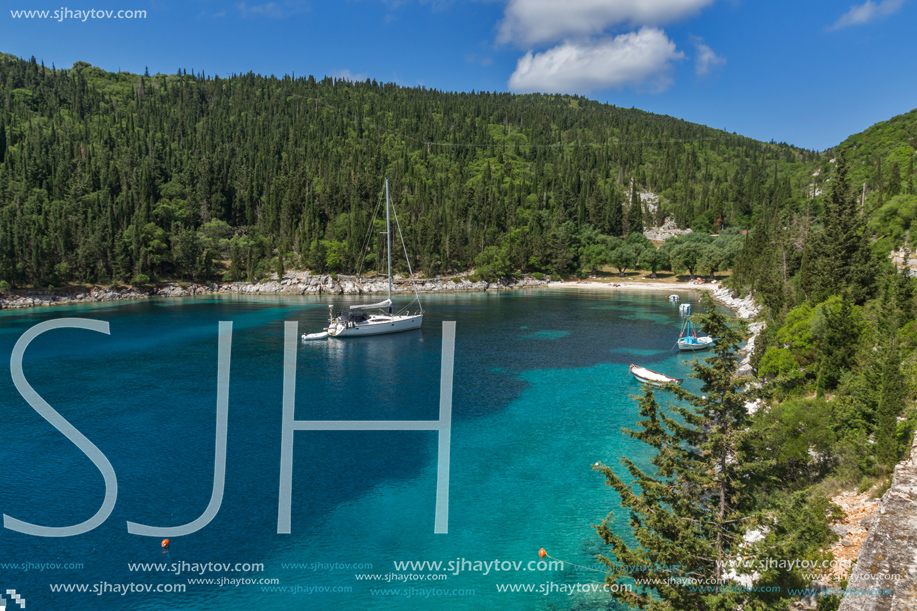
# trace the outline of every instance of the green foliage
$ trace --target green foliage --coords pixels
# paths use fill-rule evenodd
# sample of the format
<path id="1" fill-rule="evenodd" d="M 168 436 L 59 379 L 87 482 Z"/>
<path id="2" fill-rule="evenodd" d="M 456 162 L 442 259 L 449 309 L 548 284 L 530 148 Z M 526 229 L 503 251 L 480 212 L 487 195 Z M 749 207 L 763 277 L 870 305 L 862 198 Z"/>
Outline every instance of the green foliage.
<path id="1" fill-rule="evenodd" d="M 645 269 L 649 269 L 652 273 L 652 277 L 656 279 L 656 272 L 660 269 L 666 269 L 670 264 L 667 253 L 662 249 L 658 249 L 653 246 L 649 246 L 642 251 L 638 260 L 639 265 Z"/>
<path id="2" fill-rule="evenodd" d="M 489 282 L 493 282 L 501 278 L 509 276 L 511 272 L 505 248 L 499 248 L 495 246 L 489 246 L 484 249 L 484 251 L 475 258 L 476 274 L 481 278 Z"/>
<path id="3" fill-rule="evenodd" d="M 629 245 L 625 244 L 618 247 L 609 254 L 609 263 L 614 267 L 618 268 L 620 276 L 624 276 L 625 271 L 629 268 L 632 268 L 636 264 L 637 256 L 635 249 Z"/>
<path id="4" fill-rule="evenodd" d="M 796 379 L 801 378 L 804 374 L 800 367 L 799 363 L 794 356 L 792 351 L 788 349 L 772 346 L 767 349 L 759 363 L 758 368 L 758 375 L 765 378 L 785 378 Z"/>
<path id="5" fill-rule="evenodd" d="M 811 329 L 818 351 L 818 389 L 819 395 L 836 387 L 843 373 L 853 365 L 859 345 L 860 339 L 866 332 L 866 325 L 860 309 L 845 298 L 833 297 L 816 307 Z"/>
<path id="6" fill-rule="evenodd" d="M 890 238 L 889 246 L 896 247 L 903 245 L 905 238 L 911 230 L 913 221 L 917 215 L 917 195 L 896 195 L 872 214 L 869 224 L 870 230 L 877 236 Z"/>
<path id="7" fill-rule="evenodd" d="M 876 292 L 875 266 L 864 229 L 865 224 L 857 201 L 851 192 L 847 171 L 847 161 L 843 155 L 839 155 L 832 190 L 825 204 L 824 231 L 814 236 L 807 244 L 807 263 L 803 278 L 804 288 L 812 300 L 821 301 L 832 295 L 847 291 L 856 303 L 862 303 Z"/>
<path id="8" fill-rule="evenodd" d="M 137 274 L 131 279 L 130 284 L 135 285 L 146 285 L 150 283 L 150 278 L 146 274 Z"/>
<path id="9" fill-rule="evenodd" d="M 637 192 L 636 187 L 636 180 L 633 180 L 632 187 L 631 198 L 625 221 L 626 230 L 627 234 L 642 233 L 644 229 L 644 218 L 641 198 Z"/>
<path id="10" fill-rule="evenodd" d="M 792 398 L 756 414 L 754 425 L 761 454 L 770 456 L 775 462 L 774 469 L 785 476 L 784 485 L 791 485 L 795 482 L 826 474 L 832 465 L 832 455 L 837 445 L 837 434 L 831 406 L 823 399 L 806 399 Z"/>
<path id="11" fill-rule="evenodd" d="M 673 385 L 668 389 L 688 406 L 672 405 L 673 414 L 659 408 L 652 389 L 647 385 L 640 403 L 639 429 L 626 432 L 654 448 L 653 472 L 644 471 L 628 458 L 620 458 L 633 483 L 628 483 L 611 468 L 598 463 L 595 467 L 619 496 L 633 531 L 633 542 L 612 528 L 612 515 L 595 529 L 610 548 L 610 554 L 598 556 L 608 567 L 607 584 L 639 579 L 659 580 L 653 590 L 611 591 L 612 596 L 633 607 L 658 609 L 744 609 L 752 597 L 759 606 L 763 600 L 778 609 L 787 591 L 773 596 L 747 593 L 724 587 L 715 592 L 688 587 L 691 580 L 703 580 L 704 585 L 727 585 L 726 563 L 740 554 L 746 559 L 759 557 L 765 550 L 745 543 L 743 536 L 761 517 L 751 483 L 760 465 L 746 452 L 748 417 L 745 407 L 746 394 L 733 383 L 738 364 L 734 353 L 742 337 L 741 332 L 713 307 L 711 297 L 704 295 L 708 313 L 700 318 L 703 333 L 719 338 L 712 357 L 693 364 L 694 376 L 702 382 L 701 397 Z M 747 570 L 738 566 L 739 575 Z"/>
<path id="12" fill-rule="evenodd" d="M 699 241 L 695 240 L 686 240 L 675 245 L 669 253 L 669 257 L 672 271 L 678 274 L 682 273 L 686 270 L 694 279 L 694 270 L 697 269 L 707 247 Z"/>
<path id="13" fill-rule="evenodd" d="M 48 70 L 36 63 L 4 57 L 0 64 L 0 158 L 0 280 L 17 285 L 38 285 L 52 278 L 56 265 L 67 262 L 72 280 L 86 282 L 144 274 L 201 281 L 221 272 L 219 262 L 232 260 L 232 237 L 244 237 L 231 278 L 255 279 L 275 271 L 277 253 L 315 270 L 355 273 L 361 260 L 381 261 L 384 238 L 372 224 L 373 210 L 382 198 L 382 178 L 388 176 L 413 265 L 427 271 L 469 269 L 487 246 L 503 247 L 510 270 L 566 273 L 589 266 L 579 259 L 588 246 L 576 237 L 586 225 L 603 236 L 624 236 L 625 176 L 632 197 L 643 189 L 660 194 L 656 223 L 666 216 L 687 227 L 698 215 L 735 226 L 753 218 L 766 195 L 771 167 L 800 192 L 817 154 L 782 145 L 767 144 L 667 117 L 601 104 L 574 96 L 450 93 L 371 82 L 261 77 L 249 74 L 220 79 L 193 76 L 112 74 L 78 61 L 71 70 Z M 644 216 L 638 204 L 630 223 L 638 232 Z"/>

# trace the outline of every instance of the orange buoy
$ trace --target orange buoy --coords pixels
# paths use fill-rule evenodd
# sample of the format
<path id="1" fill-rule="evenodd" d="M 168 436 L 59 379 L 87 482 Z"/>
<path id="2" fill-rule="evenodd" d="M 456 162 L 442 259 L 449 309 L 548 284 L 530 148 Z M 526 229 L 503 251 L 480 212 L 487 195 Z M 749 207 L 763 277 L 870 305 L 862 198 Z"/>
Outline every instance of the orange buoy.
<path id="1" fill-rule="evenodd" d="M 161 543 L 161 547 L 164 549 L 168 549 L 170 545 L 170 543 L 169 539 L 163 539 Z"/>
<path id="2" fill-rule="evenodd" d="M 543 548 L 539 550 L 539 556 L 541 557 L 545 557 L 547 554 L 546 550 Z"/>

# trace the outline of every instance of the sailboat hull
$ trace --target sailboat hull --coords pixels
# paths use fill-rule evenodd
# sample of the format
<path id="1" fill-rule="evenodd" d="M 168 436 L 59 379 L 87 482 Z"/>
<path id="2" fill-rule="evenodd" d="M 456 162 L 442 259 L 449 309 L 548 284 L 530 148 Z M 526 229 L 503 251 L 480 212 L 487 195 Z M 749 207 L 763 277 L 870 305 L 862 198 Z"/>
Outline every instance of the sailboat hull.
<path id="1" fill-rule="evenodd" d="M 422 324 L 423 314 L 405 316 L 389 316 L 385 315 L 373 316 L 368 320 L 358 323 L 348 323 L 336 322 L 329 330 L 329 336 L 336 338 L 359 337 L 387 334 L 420 329 Z"/>
<path id="2" fill-rule="evenodd" d="M 712 347 L 715 343 L 713 338 L 705 336 L 703 337 L 699 337 L 690 341 L 683 339 L 679 339 L 677 342 L 679 350 L 686 351 L 692 351 L 703 350 Z"/>

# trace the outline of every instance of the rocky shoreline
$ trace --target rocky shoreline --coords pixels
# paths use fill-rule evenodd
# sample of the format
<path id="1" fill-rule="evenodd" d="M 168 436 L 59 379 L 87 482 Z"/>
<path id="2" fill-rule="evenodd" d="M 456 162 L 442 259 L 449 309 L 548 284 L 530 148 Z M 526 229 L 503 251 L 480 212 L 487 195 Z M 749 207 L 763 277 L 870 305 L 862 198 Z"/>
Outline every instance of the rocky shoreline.
<path id="1" fill-rule="evenodd" d="M 763 307 L 756 304 L 751 295 L 741 298 L 733 297 L 730 290 L 722 286 L 711 291 L 714 300 L 734 311 L 736 316 L 741 319 L 750 321 L 757 317 Z M 749 377 L 754 376 L 754 371 L 750 363 L 755 347 L 755 342 L 758 335 L 767 325 L 763 322 L 753 322 L 748 325 L 750 335 L 745 345 L 737 351 L 742 357 L 737 373 L 737 377 Z"/>
<path id="2" fill-rule="evenodd" d="M 114 288 L 100 286 L 72 290 L 18 290 L 0 294 L 0 309 L 11 309 L 84 303 L 120 301 L 164 297 L 179 297 L 215 294 L 264 295 L 354 295 L 387 293 L 389 287 L 384 277 L 362 278 L 347 276 L 314 275 L 302 272 L 292 272 L 280 280 L 275 279 L 260 283 L 237 282 L 233 283 L 187 284 L 171 283 L 153 287 L 136 287 Z M 484 281 L 473 282 L 464 277 L 452 279 L 424 279 L 416 281 L 417 292 L 428 293 L 486 291 L 546 286 L 548 281 L 526 276 L 516 279 L 505 279 L 492 283 Z M 410 282 L 403 279 L 395 279 L 392 288 L 393 293 L 412 293 L 413 289 Z"/>
<path id="3" fill-rule="evenodd" d="M 108 302 L 168 297 L 183 297 L 216 294 L 261 295 L 342 295 L 385 294 L 388 290 L 386 277 L 361 278 L 352 276 L 313 275 L 307 272 L 291 271 L 280 280 L 274 279 L 259 283 L 237 282 L 232 283 L 188 284 L 170 283 L 152 287 L 134 287 L 114 288 L 101 286 L 66 290 L 18 290 L 0 294 L 0 309 L 11 309 L 100 302 Z M 529 276 L 518 278 L 505 278 L 493 283 L 482 281 L 473 282 L 463 275 L 452 278 L 419 279 L 415 282 L 419 293 L 438 293 L 475 292 L 551 286 L 563 286 L 563 284 Z M 753 320 L 761 310 L 751 296 L 736 299 L 726 287 L 709 288 L 698 285 L 690 290 L 709 290 L 717 302 L 734 311 L 738 319 Z M 739 351 L 743 358 L 738 371 L 739 377 L 753 376 L 750 362 L 757 334 L 765 327 L 763 322 L 749 324 L 751 335 L 746 345 Z M 409 294 L 414 291 L 409 280 L 396 276 L 392 288 L 394 294 Z M 619 288 L 644 289 L 649 285 Z"/>

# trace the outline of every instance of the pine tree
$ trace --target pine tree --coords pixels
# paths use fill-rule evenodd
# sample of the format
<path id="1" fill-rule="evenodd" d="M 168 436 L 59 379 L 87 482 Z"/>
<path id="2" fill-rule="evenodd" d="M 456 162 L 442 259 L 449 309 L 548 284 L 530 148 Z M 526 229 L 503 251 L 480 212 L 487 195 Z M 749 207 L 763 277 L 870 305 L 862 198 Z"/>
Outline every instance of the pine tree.
<path id="1" fill-rule="evenodd" d="M 611 554 L 599 557 L 609 568 L 606 581 L 609 585 L 625 580 L 656 580 L 655 594 L 647 589 L 632 591 L 619 588 L 610 590 L 611 595 L 631 606 L 659 610 L 704 609 L 741 609 L 753 594 L 728 587 L 727 566 L 740 553 L 747 558 L 754 550 L 743 545 L 743 535 L 755 521 L 756 502 L 746 482 L 759 466 L 743 453 L 748 419 L 745 406 L 746 396 L 734 380 L 738 365 L 735 351 L 743 335 L 715 309 L 709 296 L 704 296 L 708 314 L 698 318 L 705 333 L 717 338 L 714 356 L 693 365 L 695 377 L 703 382 L 701 397 L 675 386 L 668 389 L 691 407 L 673 406 L 674 414 L 667 414 L 658 407 L 652 388 L 646 387 L 640 406 L 639 429 L 627 432 L 658 451 L 652 461 L 656 473 L 644 471 L 628 458 L 620 458 L 635 483 L 629 484 L 611 468 L 600 463 L 595 466 L 619 495 L 637 544 L 628 543 L 629 538 L 612 530 L 611 516 L 595 529 L 611 550 Z M 691 588 L 699 581 L 719 588 Z"/>
<path id="2" fill-rule="evenodd" d="M 832 192 L 825 203 L 824 222 L 824 231 L 808 243 L 807 264 L 812 270 L 806 274 L 811 278 L 808 290 L 810 298 L 817 303 L 832 295 L 848 290 L 854 302 L 860 304 L 873 295 L 876 287 L 874 263 L 865 230 L 866 224 L 856 198 L 851 192 L 845 155 L 838 154 Z"/>
<path id="3" fill-rule="evenodd" d="M 824 396 L 825 392 L 836 388 L 842 374 L 853 366 L 860 337 L 863 333 L 863 319 L 858 307 L 856 308 L 845 293 L 841 298 L 833 297 L 818 307 L 812 327 L 812 335 L 815 339 L 818 350 L 818 376 L 816 382 L 816 393 L 820 396 Z"/>
<path id="4" fill-rule="evenodd" d="M 898 446 L 896 434 L 897 418 L 903 407 L 903 390 L 905 386 L 905 380 L 900 367 L 901 357 L 893 334 L 886 348 L 886 353 L 882 367 L 882 375 L 877 413 L 876 442 L 876 456 L 879 462 L 889 469 L 893 468 L 898 459 Z"/>
<path id="5" fill-rule="evenodd" d="M 240 281 L 242 278 L 241 263 L 241 257 L 239 243 L 239 239 L 232 239 L 230 243 L 230 254 L 231 258 L 230 260 L 229 277 L 231 281 L 236 282 Z"/>
<path id="6" fill-rule="evenodd" d="M 881 345 L 884 353 L 880 362 L 881 380 L 877 386 L 878 394 L 878 404 L 876 410 L 876 456 L 879 463 L 890 469 L 893 468 L 898 459 L 897 419 L 904 406 L 906 382 L 901 367 L 902 356 L 898 344 L 898 331 L 902 317 L 909 318 L 912 298 L 912 287 L 905 268 L 902 272 L 888 278 L 881 301 L 881 309 L 877 326 L 878 333 L 885 337 Z"/>
<path id="7" fill-rule="evenodd" d="M 607 234 L 614 237 L 619 237 L 624 236 L 624 215 L 623 204 L 618 198 L 618 191 L 613 187 L 609 188 L 608 203 L 608 221 Z"/>
<path id="8" fill-rule="evenodd" d="M 642 233 L 644 229 L 643 220 L 643 216 L 641 200 L 636 188 L 636 179 L 632 184 L 631 202 L 627 213 L 626 224 L 626 231 L 627 235 L 634 233 Z"/>
<path id="9" fill-rule="evenodd" d="M 283 255 L 279 247 L 277 250 L 276 271 L 278 277 L 278 281 L 282 281 L 285 273 Z"/>

